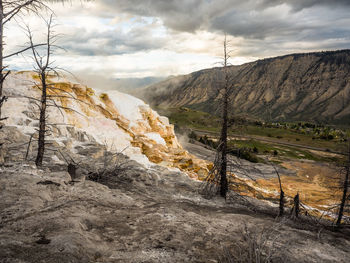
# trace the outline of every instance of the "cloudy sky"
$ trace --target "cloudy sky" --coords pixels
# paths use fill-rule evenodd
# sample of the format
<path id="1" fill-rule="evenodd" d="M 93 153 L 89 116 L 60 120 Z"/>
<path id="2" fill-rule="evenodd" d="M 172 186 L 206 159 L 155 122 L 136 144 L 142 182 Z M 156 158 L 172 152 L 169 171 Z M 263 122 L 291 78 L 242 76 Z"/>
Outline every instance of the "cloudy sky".
<path id="1" fill-rule="evenodd" d="M 240 64 L 258 59 L 291 53 L 350 48 L 350 0 L 181 0 L 97 0 L 90 2 L 73 1 L 69 4 L 54 4 L 50 5 L 55 12 L 55 32 L 62 34 L 59 43 L 66 51 L 57 50 L 54 59 L 56 64 L 63 68 L 82 75 L 86 74 L 107 75 L 114 78 L 126 78 L 185 74 L 200 69 L 213 67 L 222 53 L 222 44 L 224 31 L 229 36 L 232 53 L 231 64 Z M 42 19 L 34 15 L 23 14 L 16 21 L 12 21 L 5 29 L 7 47 L 4 51 L 8 53 L 21 47 L 26 42 L 25 34 L 19 25 L 29 24 L 33 28 L 36 41 L 40 42 L 44 31 Z M 29 68 L 32 62 L 29 58 L 18 56 L 7 61 L 12 68 Z"/>

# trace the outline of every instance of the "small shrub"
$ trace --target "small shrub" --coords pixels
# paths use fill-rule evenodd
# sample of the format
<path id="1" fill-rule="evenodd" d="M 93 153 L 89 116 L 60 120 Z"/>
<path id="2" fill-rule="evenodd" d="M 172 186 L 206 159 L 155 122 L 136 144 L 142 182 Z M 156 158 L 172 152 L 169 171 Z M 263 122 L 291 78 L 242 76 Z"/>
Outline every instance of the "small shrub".
<path id="1" fill-rule="evenodd" d="M 188 136 L 190 139 L 197 140 L 197 136 L 198 137 L 196 133 L 193 131 L 191 131 Z"/>
<path id="2" fill-rule="evenodd" d="M 242 150 L 244 151 L 240 151 L 240 153 L 238 157 L 249 161 L 254 163 L 258 163 L 259 161 L 258 157 L 254 154 L 246 150 Z"/>
<path id="3" fill-rule="evenodd" d="M 259 158 L 248 148 L 233 148 L 235 149 L 230 149 L 229 148 L 228 153 L 238 157 L 239 158 L 247 160 L 254 163 L 258 163 L 259 162 Z"/>

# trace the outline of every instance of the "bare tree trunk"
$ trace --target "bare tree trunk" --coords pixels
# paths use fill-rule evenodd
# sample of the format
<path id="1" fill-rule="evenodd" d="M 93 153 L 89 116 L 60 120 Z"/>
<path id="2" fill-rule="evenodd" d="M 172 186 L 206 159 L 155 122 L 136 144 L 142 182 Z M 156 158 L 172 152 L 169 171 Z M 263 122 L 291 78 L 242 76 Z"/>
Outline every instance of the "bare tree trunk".
<path id="1" fill-rule="evenodd" d="M 344 211 L 344 209 L 347 197 L 347 193 L 349 184 L 350 160 L 350 142 L 349 140 L 348 153 L 348 158 L 346 166 L 346 172 L 343 185 L 343 194 L 342 198 L 338 215 L 338 218 L 336 224 L 338 227 L 340 226 Z"/>
<path id="2" fill-rule="evenodd" d="M 284 192 L 282 189 L 280 192 L 279 208 L 279 215 L 280 217 L 283 216 L 284 212 Z"/>
<path id="3" fill-rule="evenodd" d="M 279 207 L 279 215 L 277 216 L 283 216 L 284 212 L 284 192 L 282 187 L 281 180 L 279 173 L 275 166 L 273 164 L 273 167 L 278 177 L 280 190 L 280 194 Z"/>
<path id="4" fill-rule="evenodd" d="M 220 171 L 220 195 L 225 198 L 228 190 L 227 173 L 227 137 L 228 109 L 228 105 L 227 90 L 225 90 L 224 100 L 223 119 L 221 135 L 221 150 Z"/>
<path id="5" fill-rule="evenodd" d="M 224 70 L 225 78 L 224 87 L 223 102 L 222 125 L 220 142 L 221 146 L 220 150 L 221 154 L 220 167 L 219 166 L 220 180 L 220 195 L 225 198 L 228 190 L 227 171 L 227 141 L 228 119 L 228 113 L 229 81 L 227 70 L 228 55 L 227 50 L 227 44 L 226 37 L 225 35 L 224 48 Z"/>
<path id="6" fill-rule="evenodd" d="M 299 194 L 298 192 L 297 195 L 296 194 L 293 201 L 294 203 L 291 213 L 291 217 L 294 219 L 298 218 L 300 209 L 300 201 Z"/>
<path id="7" fill-rule="evenodd" d="M 39 129 L 38 147 L 38 151 L 36 159 L 36 166 L 42 166 L 42 164 L 45 148 L 45 143 L 46 123 L 46 111 L 47 93 L 46 78 L 46 74 L 45 72 L 41 72 L 40 76 L 42 87 L 41 106 L 40 110 Z"/>

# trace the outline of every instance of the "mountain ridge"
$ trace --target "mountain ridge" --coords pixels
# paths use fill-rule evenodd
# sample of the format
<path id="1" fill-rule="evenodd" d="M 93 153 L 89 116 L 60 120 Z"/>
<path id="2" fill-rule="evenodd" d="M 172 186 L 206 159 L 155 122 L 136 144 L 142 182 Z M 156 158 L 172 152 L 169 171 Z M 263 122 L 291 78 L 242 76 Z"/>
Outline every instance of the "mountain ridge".
<path id="1" fill-rule="evenodd" d="M 263 59 L 237 66 L 229 66 L 228 71 L 234 87 L 231 102 L 233 114 L 240 115 L 247 115 L 264 120 L 279 121 L 307 121 L 344 124 L 350 124 L 350 49 L 343 50 L 303 53 L 298 53 Z M 208 112 L 212 112 L 218 108 L 219 98 L 215 91 L 223 76 L 222 68 L 215 67 L 172 78 L 150 86 L 144 89 L 142 95 L 138 95 L 154 106 L 163 107 L 177 107 L 184 106 Z"/>

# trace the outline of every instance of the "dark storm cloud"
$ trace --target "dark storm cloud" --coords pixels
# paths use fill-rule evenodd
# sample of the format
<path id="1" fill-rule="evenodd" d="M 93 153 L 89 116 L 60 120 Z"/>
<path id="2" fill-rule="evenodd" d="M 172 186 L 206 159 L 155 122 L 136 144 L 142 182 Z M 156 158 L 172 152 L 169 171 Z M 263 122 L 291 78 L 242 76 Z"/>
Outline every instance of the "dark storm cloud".
<path id="1" fill-rule="evenodd" d="M 116 12 L 125 12 L 130 14 L 142 16 L 159 17 L 167 28 L 179 31 L 193 32 L 199 29 L 208 30 L 225 31 L 235 36 L 240 36 L 256 38 L 264 38 L 272 35 L 291 35 L 302 30 L 307 30 L 313 27 L 317 28 L 317 24 L 310 25 L 301 25 L 299 21 L 292 20 L 300 18 L 296 15 L 307 8 L 305 13 L 320 22 L 327 20 L 331 22 L 338 15 L 338 11 L 349 18 L 350 6 L 350 0 L 248 0 L 244 1 L 238 0 L 121 0 L 117 1 L 111 0 L 101 0 L 101 6 L 104 14 Z M 288 7 L 289 16 L 283 17 L 280 16 L 277 9 L 279 7 Z M 325 17 L 321 15 L 317 16 L 317 13 L 321 8 L 329 10 Z M 275 8 L 275 13 L 271 12 Z M 311 12 L 315 9 L 315 13 Z"/>
<path id="2" fill-rule="evenodd" d="M 166 40 L 161 38 L 152 36 L 151 29 L 145 27 L 133 29 L 127 33 L 122 33 L 116 30 L 111 30 L 100 32 L 88 32 L 82 28 L 76 29 L 76 33 L 66 38 L 63 47 L 71 52 L 81 55 L 93 56 L 98 55 L 100 56 L 117 55 L 134 53 L 142 51 L 147 51 L 161 48 L 166 44 Z"/>
<path id="3" fill-rule="evenodd" d="M 305 8 L 308 8 L 316 6 L 326 6 L 331 8 L 334 7 L 341 6 L 346 7 L 350 7 L 350 1 L 348 0 L 286 0 L 263 0 L 262 3 L 263 6 L 272 6 L 281 4 L 285 3 L 292 7 L 294 11 L 299 11 Z"/>
<path id="4" fill-rule="evenodd" d="M 118 17 L 122 14 L 127 14 L 133 17 L 157 17 L 168 31 L 168 38 L 159 39 L 152 37 L 151 31 L 147 29 L 147 25 L 140 29 L 136 29 L 124 34 L 116 31 L 88 34 L 83 32 L 83 40 L 73 38 L 65 46 L 82 54 L 99 55 L 121 54 L 162 48 L 168 44 L 172 37 L 176 38 L 176 33 L 183 32 L 195 32 L 200 30 L 221 33 L 225 32 L 235 37 L 240 37 L 259 46 L 250 48 L 244 46 L 240 47 L 239 55 L 243 55 L 252 49 L 257 51 L 252 54 L 259 56 L 259 50 L 264 50 L 272 47 L 281 49 L 288 43 L 304 43 L 304 49 L 340 48 L 350 48 L 350 33 L 350 0 L 213 0 L 96 0 L 97 6 L 92 12 L 106 18 L 113 18 Z"/>
<path id="5" fill-rule="evenodd" d="M 109 0 L 101 0 L 103 13 L 113 15 L 113 11 L 124 12 L 136 15 L 152 17 L 154 16 L 159 17 L 163 20 L 165 25 L 170 28 L 181 31 L 193 31 L 199 28 L 200 25 L 204 22 L 205 16 L 202 9 L 206 7 L 210 1 L 194 0 L 129 0 L 131 1 L 123 0 L 119 1 Z"/>

